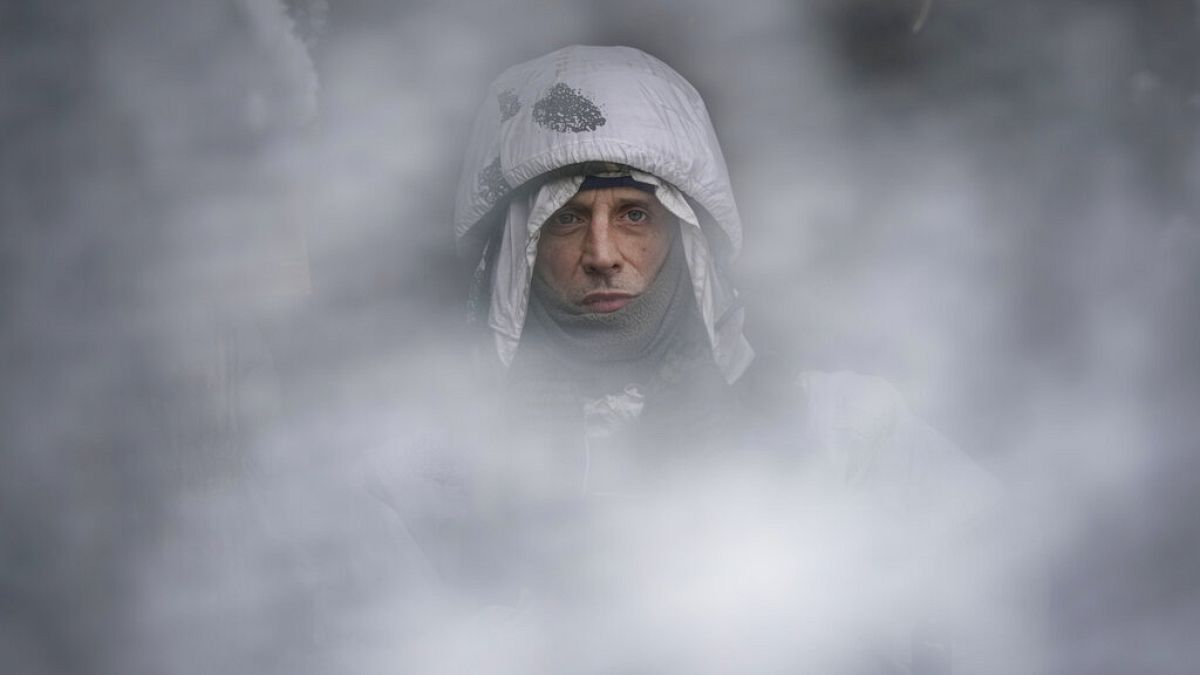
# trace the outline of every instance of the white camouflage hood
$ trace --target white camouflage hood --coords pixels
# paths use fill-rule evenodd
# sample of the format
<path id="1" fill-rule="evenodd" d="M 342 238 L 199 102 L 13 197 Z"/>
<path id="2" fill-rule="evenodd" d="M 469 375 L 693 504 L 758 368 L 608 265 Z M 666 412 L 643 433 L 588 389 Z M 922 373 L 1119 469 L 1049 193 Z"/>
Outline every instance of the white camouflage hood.
<path id="1" fill-rule="evenodd" d="M 548 201 L 539 188 L 550 187 L 548 174 L 577 164 L 602 162 L 622 165 L 661 178 L 660 199 L 677 188 L 692 204 L 670 209 L 680 218 L 693 289 L 717 364 L 728 383 L 738 379 L 754 356 L 743 335 L 744 314 L 728 276 L 731 264 L 741 247 L 741 226 L 725 163 L 703 101 L 691 85 L 662 61 L 633 48 L 570 46 L 508 69 L 492 84 L 473 130 L 455 203 L 455 235 L 461 250 L 477 249 L 504 223 L 490 283 L 491 293 L 488 324 L 495 336 L 498 357 L 508 366 L 516 350 L 526 314 L 533 259 L 544 214 L 534 204 Z"/>

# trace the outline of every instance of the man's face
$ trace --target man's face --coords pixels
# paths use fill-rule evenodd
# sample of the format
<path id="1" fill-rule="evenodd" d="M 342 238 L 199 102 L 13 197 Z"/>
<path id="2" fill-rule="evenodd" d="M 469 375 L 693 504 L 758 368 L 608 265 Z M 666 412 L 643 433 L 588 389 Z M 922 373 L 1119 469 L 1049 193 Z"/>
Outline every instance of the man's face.
<path id="1" fill-rule="evenodd" d="M 542 227 L 534 271 L 567 302 L 579 308 L 582 313 L 612 312 L 619 309 L 644 292 L 657 275 L 667 255 L 677 220 L 652 194 L 632 187 L 615 187 L 578 192 L 566 205 L 553 214 Z"/>

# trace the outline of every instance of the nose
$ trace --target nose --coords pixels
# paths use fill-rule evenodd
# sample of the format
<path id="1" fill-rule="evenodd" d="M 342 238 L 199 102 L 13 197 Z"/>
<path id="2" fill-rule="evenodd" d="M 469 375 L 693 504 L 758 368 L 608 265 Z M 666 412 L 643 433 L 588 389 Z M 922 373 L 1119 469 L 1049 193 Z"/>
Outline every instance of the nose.
<path id="1" fill-rule="evenodd" d="M 581 262 L 585 271 L 591 275 L 609 277 L 620 271 L 622 267 L 622 262 L 620 254 L 609 225 L 607 214 L 596 214 L 588 227 L 584 238 Z"/>

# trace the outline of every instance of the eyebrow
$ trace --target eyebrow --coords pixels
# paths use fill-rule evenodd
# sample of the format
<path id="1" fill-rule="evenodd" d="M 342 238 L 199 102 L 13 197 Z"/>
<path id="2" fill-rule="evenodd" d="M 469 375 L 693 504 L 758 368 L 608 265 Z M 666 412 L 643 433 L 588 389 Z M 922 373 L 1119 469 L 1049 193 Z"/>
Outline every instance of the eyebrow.
<path id="1" fill-rule="evenodd" d="M 617 205 L 621 207 L 632 205 L 640 206 L 649 210 L 653 205 L 646 199 L 634 197 L 623 199 L 619 199 Z"/>
<path id="2" fill-rule="evenodd" d="M 630 206 L 637 206 L 649 210 L 653 208 L 652 204 L 649 200 L 638 197 L 617 198 L 615 206 L 618 208 L 624 208 Z M 590 212 L 591 208 L 582 204 L 576 203 L 574 196 L 573 198 L 561 207 L 563 209 L 571 208 L 585 210 Z"/>

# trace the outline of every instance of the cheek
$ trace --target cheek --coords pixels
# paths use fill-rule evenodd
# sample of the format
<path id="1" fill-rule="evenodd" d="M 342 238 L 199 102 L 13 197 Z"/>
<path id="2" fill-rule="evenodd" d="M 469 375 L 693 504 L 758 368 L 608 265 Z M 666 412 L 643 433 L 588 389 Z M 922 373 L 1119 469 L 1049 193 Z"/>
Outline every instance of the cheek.
<path id="1" fill-rule="evenodd" d="M 670 245 L 671 239 L 669 231 L 663 230 L 658 232 L 655 236 L 643 244 L 640 254 L 648 267 L 655 273 L 660 269 L 666 258 Z"/>
<path id="2" fill-rule="evenodd" d="M 551 281 L 564 278 L 570 269 L 570 251 L 563 241 L 544 237 L 539 240 L 534 266 L 534 272 L 543 278 Z"/>

